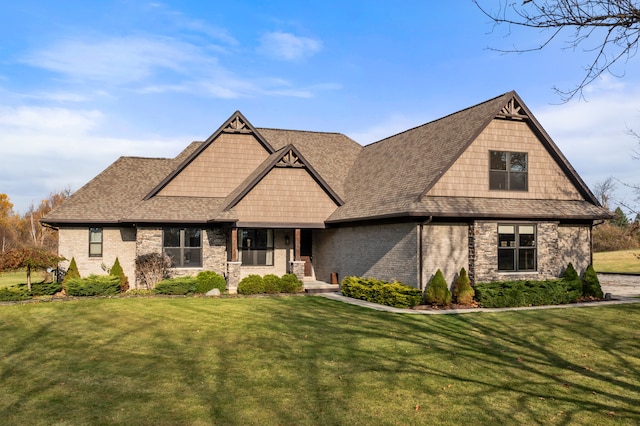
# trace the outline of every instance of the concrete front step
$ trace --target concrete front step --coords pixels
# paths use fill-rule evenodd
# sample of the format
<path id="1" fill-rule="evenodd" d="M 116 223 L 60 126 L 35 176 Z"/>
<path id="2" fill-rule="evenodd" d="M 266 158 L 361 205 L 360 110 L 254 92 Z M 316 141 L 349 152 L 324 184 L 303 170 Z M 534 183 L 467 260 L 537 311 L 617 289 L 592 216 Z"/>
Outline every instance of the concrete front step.
<path id="1" fill-rule="evenodd" d="M 313 281 L 303 281 L 304 291 L 309 294 L 328 293 L 337 292 L 341 290 L 338 284 L 330 284 L 320 281 Z"/>

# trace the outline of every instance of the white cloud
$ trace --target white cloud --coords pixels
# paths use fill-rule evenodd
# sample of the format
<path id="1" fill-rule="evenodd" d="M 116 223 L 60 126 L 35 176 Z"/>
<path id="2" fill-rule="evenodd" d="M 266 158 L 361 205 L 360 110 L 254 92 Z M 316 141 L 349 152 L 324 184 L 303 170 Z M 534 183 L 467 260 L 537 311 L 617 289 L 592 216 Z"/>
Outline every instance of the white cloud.
<path id="1" fill-rule="evenodd" d="M 103 82 L 109 84 L 124 84 L 146 79 L 159 70 L 167 70 L 180 73 L 187 73 L 190 66 L 200 66 L 211 65 L 215 60 L 206 56 L 194 45 L 169 38 L 131 36 L 129 37 L 116 37 L 97 40 L 76 40 L 70 39 L 59 41 L 25 56 L 23 62 L 32 66 L 42 68 L 62 74 L 74 80 Z"/>
<path id="2" fill-rule="evenodd" d="M 378 141 L 422 124 L 426 123 L 427 120 L 419 121 L 400 114 L 393 114 L 383 121 L 368 129 L 358 132 L 352 132 L 347 135 L 360 144 L 365 145 Z"/>
<path id="3" fill-rule="evenodd" d="M 73 190 L 77 190 L 122 155 L 147 156 L 152 145 L 154 157 L 174 157 L 194 138 L 190 136 L 178 139 L 154 138 L 143 138 L 136 140 L 99 135 L 98 130 L 104 123 L 105 118 L 102 112 L 93 110 L 75 110 L 59 108 L 25 107 L 12 108 L 0 105 L 0 156 L 3 160 L 0 169 L 0 191 L 8 194 L 15 206 L 14 210 L 24 213 L 31 203 L 37 203 L 48 194 L 69 187 Z"/>
<path id="4" fill-rule="evenodd" d="M 611 176 L 628 183 L 640 184 L 640 160 L 634 160 L 631 156 L 632 152 L 640 147 L 637 140 L 628 133 L 629 128 L 640 130 L 640 89 L 630 87 L 605 81 L 591 89 L 587 102 L 575 100 L 565 104 L 548 106 L 540 108 L 532 108 L 535 115 L 586 183 L 592 188 L 596 182 L 600 182 Z M 635 198 L 633 194 L 621 185 L 618 185 L 618 198 L 629 200 Z"/>
<path id="5" fill-rule="evenodd" d="M 313 55 L 322 49 L 322 43 L 320 40 L 304 37 L 300 37 L 290 33 L 282 32 L 271 32 L 263 35 L 260 40 L 260 44 L 257 51 L 262 54 L 274 58 L 289 61 L 296 61 Z"/>

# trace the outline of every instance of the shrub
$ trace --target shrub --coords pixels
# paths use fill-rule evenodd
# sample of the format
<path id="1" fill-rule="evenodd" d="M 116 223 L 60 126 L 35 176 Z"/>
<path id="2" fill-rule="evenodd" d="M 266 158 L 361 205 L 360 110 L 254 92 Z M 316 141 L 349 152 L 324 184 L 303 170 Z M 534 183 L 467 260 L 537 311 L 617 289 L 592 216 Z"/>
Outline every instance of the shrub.
<path id="1" fill-rule="evenodd" d="M 303 291 L 303 282 L 294 274 L 286 274 L 281 277 L 281 291 L 285 293 L 297 293 Z"/>
<path id="2" fill-rule="evenodd" d="M 238 285 L 238 289 L 237 290 L 239 294 L 249 295 L 254 294 L 261 294 L 265 292 L 265 288 L 263 279 L 260 275 L 252 274 L 242 279 Z"/>
<path id="3" fill-rule="evenodd" d="M 394 307 L 401 308 L 411 308 L 419 304 L 421 299 L 421 291 L 415 288 L 398 282 L 387 282 L 373 278 L 362 278 L 351 276 L 347 276 L 342 280 L 341 287 L 343 295 L 354 298 Z"/>
<path id="4" fill-rule="evenodd" d="M 566 280 L 571 281 L 579 280 L 580 278 L 572 263 L 569 263 L 566 269 L 563 274 L 562 278 Z"/>
<path id="5" fill-rule="evenodd" d="M 603 298 L 603 292 L 596 273 L 592 265 L 589 265 L 585 271 L 584 277 L 582 283 L 582 296 L 587 297 L 601 299 Z"/>
<path id="6" fill-rule="evenodd" d="M 124 272 L 119 262 L 119 260 L 117 256 L 113 265 L 109 272 L 109 274 L 113 276 L 117 276 L 119 279 L 120 291 L 123 292 L 128 291 L 129 287 L 128 277 L 124 273 Z"/>
<path id="7" fill-rule="evenodd" d="M 447 306 L 451 304 L 452 294 L 440 269 L 438 269 L 425 291 L 425 296 L 424 296 L 426 304 L 443 306 Z"/>
<path id="8" fill-rule="evenodd" d="M 179 277 L 166 279 L 159 282 L 155 285 L 154 291 L 156 294 L 173 295 L 184 295 L 196 293 L 197 283 L 197 278 L 188 276 L 186 277 Z"/>
<path id="9" fill-rule="evenodd" d="M 76 262 L 74 257 L 71 258 L 70 264 L 65 274 L 62 284 L 62 286 L 66 288 L 66 285 L 69 279 L 77 279 L 81 277 L 78 270 Z"/>
<path id="10" fill-rule="evenodd" d="M 0 288 L 0 301 L 18 301 L 31 299 L 31 295 L 24 289 L 14 286 L 9 287 Z"/>
<path id="11" fill-rule="evenodd" d="M 263 277 L 264 288 L 264 292 L 270 294 L 279 293 L 282 291 L 281 278 L 276 275 L 272 274 L 268 274 Z"/>
<path id="12" fill-rule="evenodd" d="M 150 289 L 154 288 L 157 283 L 164 279 L 168 278 L 168 270 L 171 266 L 171 262 L 169 257 L 163 254 L 157 253 L 149 253 L 137 257 L 135 261 L 137 282 L 145 288 Z"/>
<path id="13" fill-rule="evenodd" d="M 196 293 L 205 294 L 211 290 L 215 288 L 219 289 L 221 293 L 225 292 L 226 288 L 226 282 L 225 278 L 221 275 L 213 271 L 203 271 L 198 274 L 196 278 L 197 284 L 196 289 Z"/>
<path id="14" fill-rule="evenodd" d="M 93 275 L 93 274 L 85 278 L 73 278 L 68 280 L 66 284 L 66 290 L 68 295 L 73 296 L 109 296 L 116 295 L 120 290 L 120 282 L 118 277 L 107 275 Z"/>
<path id="15" fill-rule="evenodd" d="M 43 283 L 32 283 L 31 295 L 36 296 L 43 296 L 54 295 L 62 290 L 62 284 L 55 282 L 47 283 L 41 282 Z"/>
<path id="16" fill-rule="evenodd" d="M 480 306 L 487 308 L 552 305 L 565 304 L 574 302 L 580 298 L 582 294 L 582 284 L 580 280 L 573 280 L 555 279 L 553 280 L 529 281 L 510 281 L 486 283 L 479 283 L 475 285 L 476 300 Z"/>
<path id="17" fill-rule="evenodd" d="M 149 296 L 155 294 L 153 290 L 147 289 L 129 289 L 126 293 L 127 296 Z"/>
<path id="18" fill-rule="evenodd" d="M 463 305 L 471 305 L 475 294 L 474 290 L 470 283 L 470 280 L 465 269 L 466 268 L 462 268 L 459 275 L 456 279 L 454 286 L 453 296 L 457 303 Z"/>

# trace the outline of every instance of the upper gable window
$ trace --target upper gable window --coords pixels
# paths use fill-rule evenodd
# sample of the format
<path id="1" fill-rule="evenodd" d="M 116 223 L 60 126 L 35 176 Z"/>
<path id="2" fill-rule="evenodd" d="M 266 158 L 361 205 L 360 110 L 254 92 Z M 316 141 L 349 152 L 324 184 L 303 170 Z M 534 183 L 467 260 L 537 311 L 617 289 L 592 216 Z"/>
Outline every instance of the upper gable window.
<path id="1" fill-rule="evenodd" d="M 528 154 L 524 153 L 500 151 L 490 151 L 490 190 L 524 191 L 528 191 Z"/>

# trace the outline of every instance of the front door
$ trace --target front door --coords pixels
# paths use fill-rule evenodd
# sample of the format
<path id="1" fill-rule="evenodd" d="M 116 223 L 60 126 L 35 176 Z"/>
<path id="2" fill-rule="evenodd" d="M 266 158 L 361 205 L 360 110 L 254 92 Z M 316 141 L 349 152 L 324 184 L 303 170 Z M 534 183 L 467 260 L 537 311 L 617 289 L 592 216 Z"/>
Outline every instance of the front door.
<path id="1" fill-rule="evenodd" d="M 305 277 L 309 277 L 313 276 L 312 259 L 312 231 L 308 229 L 302 229 L 300 239 L 300 260 L 305 262 L 304 271 Z"/>

